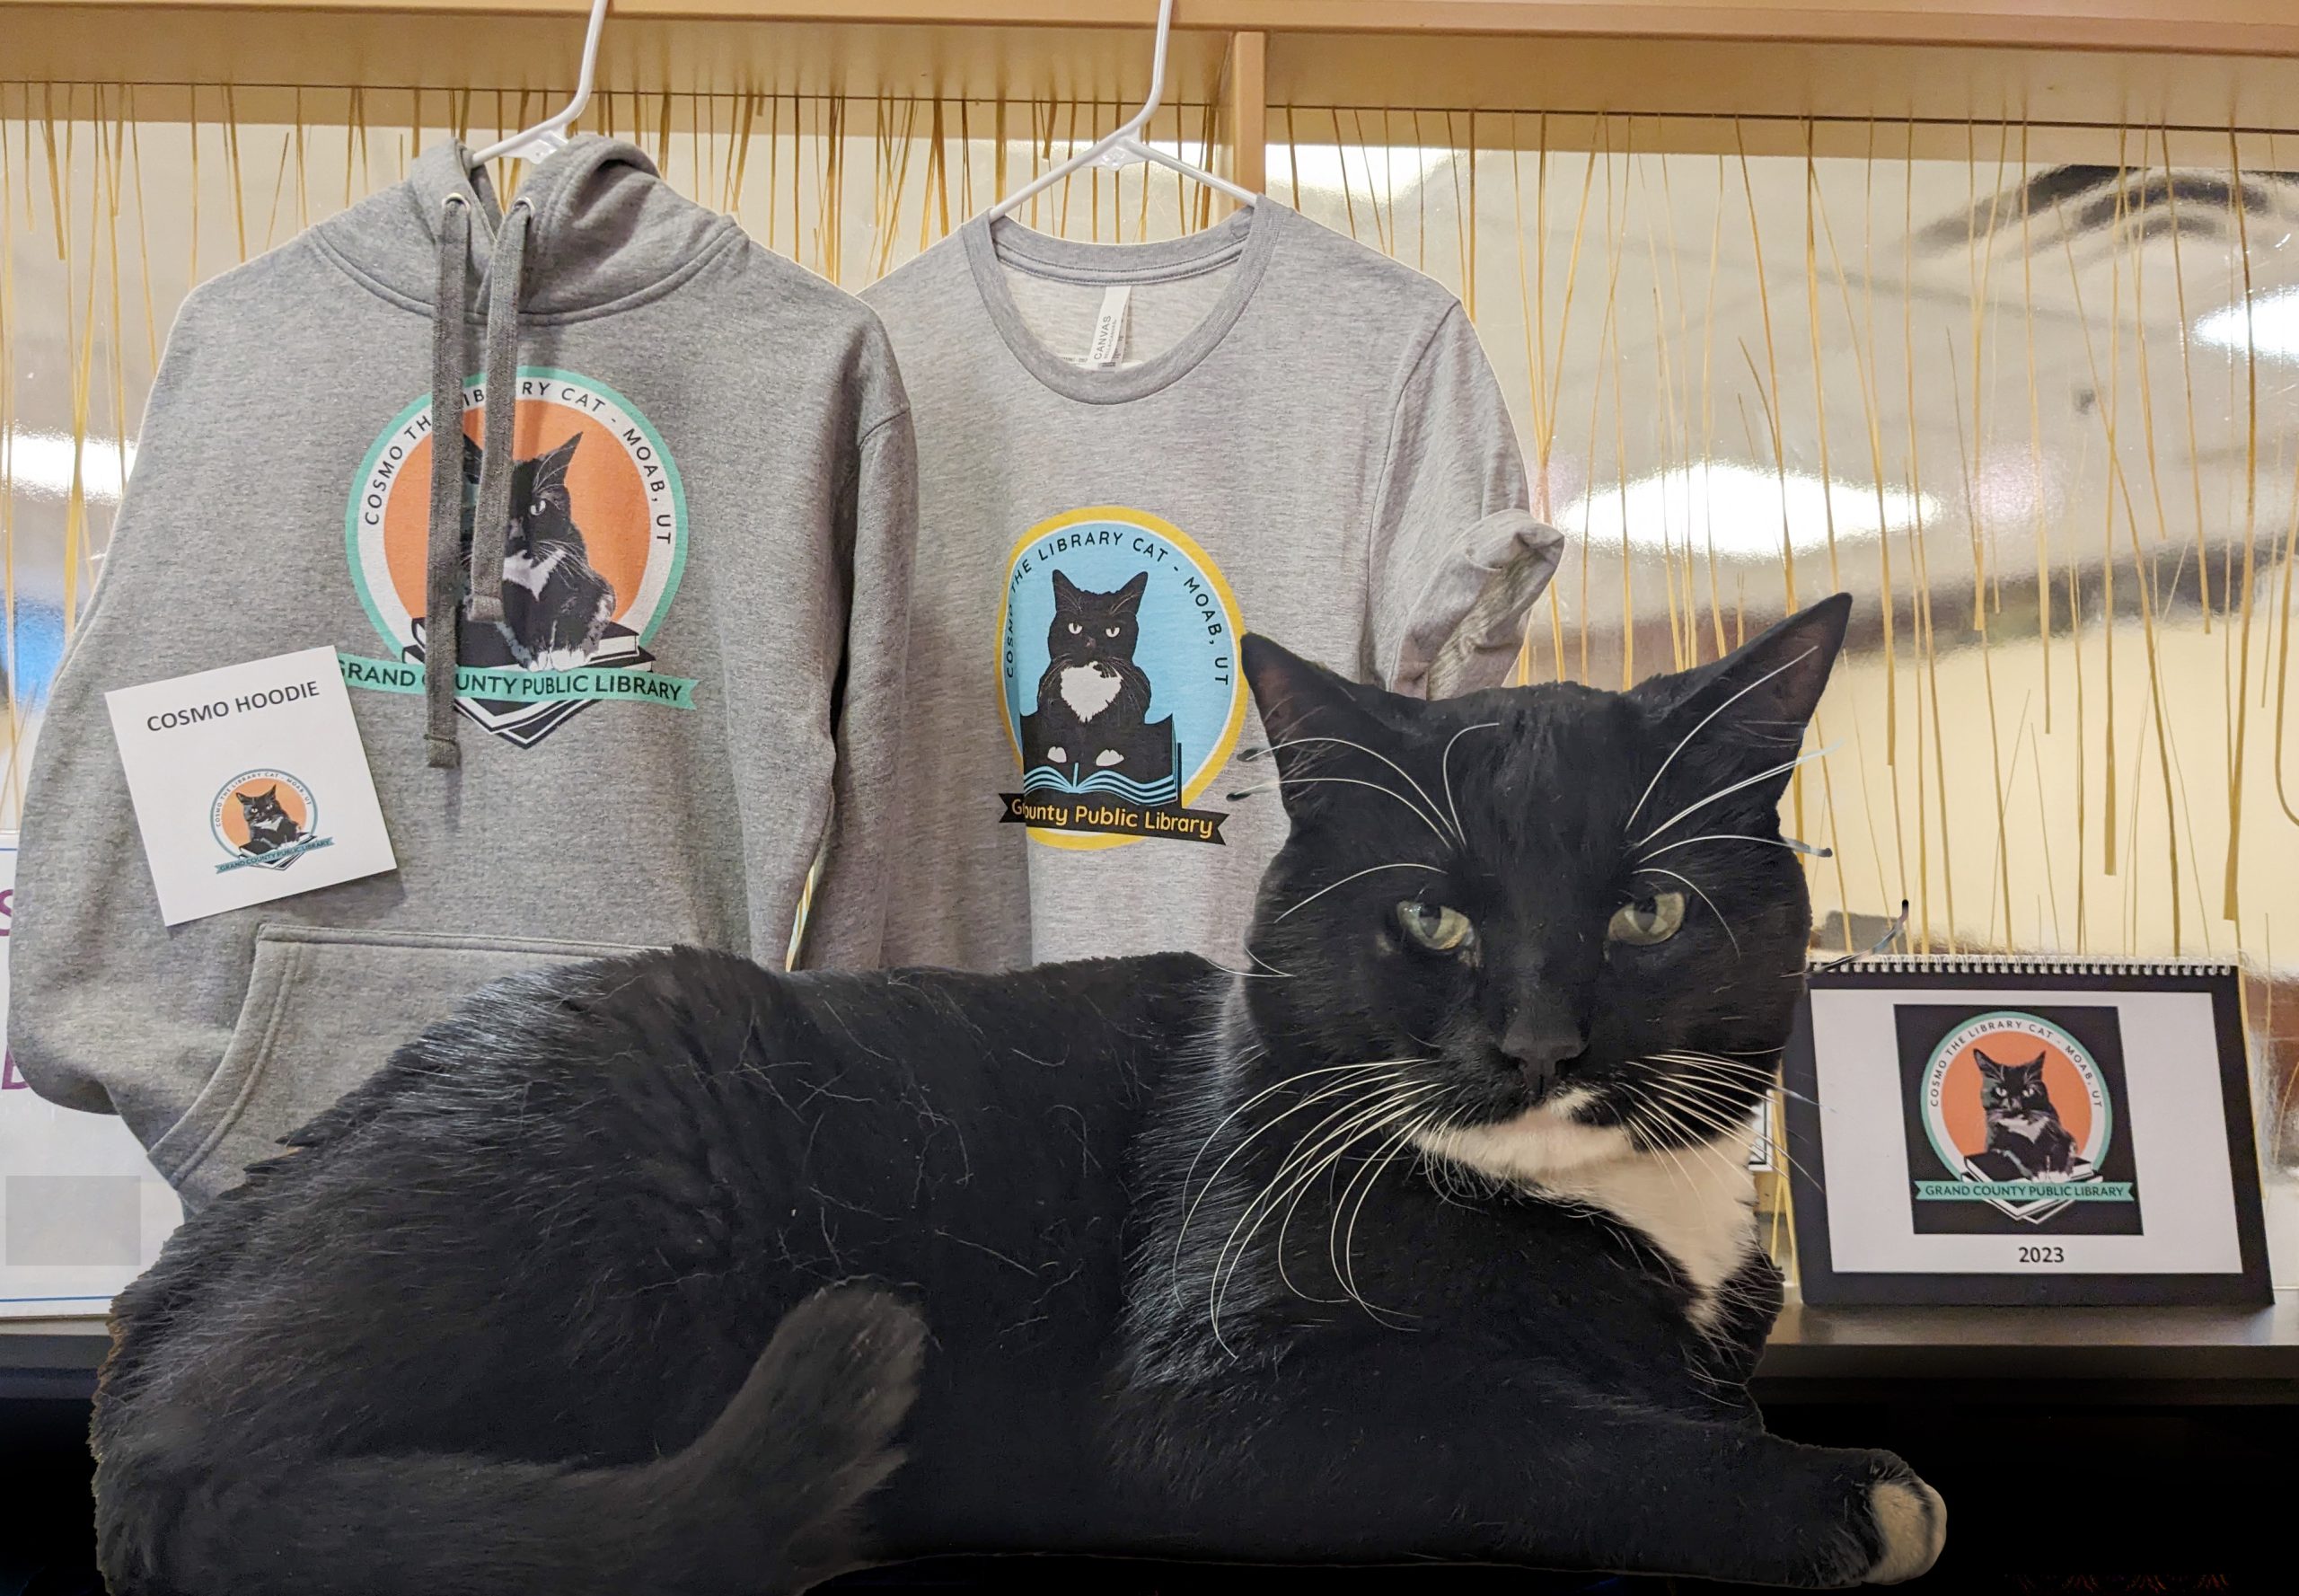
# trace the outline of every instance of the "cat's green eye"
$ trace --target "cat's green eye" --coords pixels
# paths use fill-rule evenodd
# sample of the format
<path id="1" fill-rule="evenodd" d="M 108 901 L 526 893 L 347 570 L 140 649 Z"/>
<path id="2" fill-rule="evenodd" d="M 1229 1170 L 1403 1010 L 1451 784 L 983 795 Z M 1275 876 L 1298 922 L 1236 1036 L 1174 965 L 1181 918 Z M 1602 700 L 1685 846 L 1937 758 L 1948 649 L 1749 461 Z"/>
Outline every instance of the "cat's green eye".
<path id="1" fill-rule="evenodd" d="M 1405 935 L 1416 945 L 1434 952 L 1459 952 L 1468 945 L 1474 935 L 1474 925 L 1467 916 L 1449 907 L 1410 898 L 1396 904 L 1396 920 Z"/>
<path id="2" fill-rule="evenodd" d="M 1686 895 L 1681 892 L 1667 891 L 1622 905 L 1613 915 L 1606 931 L 1609 939 L 1631 946 L 1652 946 L 1669 941 L 1682 928 L 1687 906 Z"/>

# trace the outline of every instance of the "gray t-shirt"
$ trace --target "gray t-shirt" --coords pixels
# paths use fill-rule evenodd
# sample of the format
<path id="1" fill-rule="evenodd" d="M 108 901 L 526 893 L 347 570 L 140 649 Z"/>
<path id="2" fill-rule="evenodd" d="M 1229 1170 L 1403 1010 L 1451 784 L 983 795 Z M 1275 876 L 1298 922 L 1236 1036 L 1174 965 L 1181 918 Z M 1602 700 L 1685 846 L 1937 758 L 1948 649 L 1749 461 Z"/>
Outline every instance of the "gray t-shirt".
<path id="1" fill-rule="evenodd" d="M 1503 400 L 1462 307 L 1442 287 L 1267 199 L 1212 229 L 1174 242 L 1123 245 L 1066 242 L 980 217 L 865 294 L 890 332 L 912 404 L 920 459 L 920 527 L 885 953 L 888 962 L 992 969 L 1072 957 L 1187 948 L 1234 964 L 1259 877 L 1286 832 L 1279 797 L 1264 788 L 1271 767 L 1236 756 L 1264 743 L 1238 666 L 1238 637 L 1254 630 L 1353 676 L 1412 693 L 1459 691 L 1502 680 L 1517 654 L 1523 614 L 1555 566 L 1560 537 L 1530 516 L 1521 455 Z"/>

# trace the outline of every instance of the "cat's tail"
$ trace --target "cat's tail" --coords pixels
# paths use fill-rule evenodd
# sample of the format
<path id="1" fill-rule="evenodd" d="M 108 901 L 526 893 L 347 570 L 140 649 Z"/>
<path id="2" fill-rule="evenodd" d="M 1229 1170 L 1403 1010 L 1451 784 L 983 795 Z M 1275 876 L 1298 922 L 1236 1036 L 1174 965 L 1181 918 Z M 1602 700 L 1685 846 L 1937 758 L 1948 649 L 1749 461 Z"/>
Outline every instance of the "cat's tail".
<path id="1" fill-rule="evenodd" d="M 914 1310 L 876 1289 L 842 1285 L 816 1293 L 785 1317 L 741 1388 L 709 1428 L 682 1451 L 639 1466 L 586 1468 L 437 1455 L 218 1457 L 148 1433 L 106 1450 L 97 1481 L 99 1559 L 113 1596 L 498 1596 L 642 1591 L 671 1596 L 766 1596 L 801 1590 L 859 1560 L 858 1507 L 903 1461 L 894 1438 L 914 1398 L 925 1328 Z"/>

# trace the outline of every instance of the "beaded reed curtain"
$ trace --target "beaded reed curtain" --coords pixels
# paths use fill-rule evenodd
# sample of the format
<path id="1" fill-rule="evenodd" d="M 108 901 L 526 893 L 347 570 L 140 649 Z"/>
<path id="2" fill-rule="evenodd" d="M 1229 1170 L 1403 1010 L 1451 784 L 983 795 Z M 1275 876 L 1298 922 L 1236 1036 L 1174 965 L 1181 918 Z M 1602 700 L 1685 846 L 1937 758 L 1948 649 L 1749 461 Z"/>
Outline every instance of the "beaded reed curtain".
<path id="1" fill-rule="evenodd" d="M 1528 673 L 1611 685 L 1713 656 L 1795 604 L 1845 587 L 1860 599 L 1852 640 L 1784 818 L 1830 857 L 1810 865 L 1824 949 L 1872 943 L 1906 898 L 1917 949 L 2244 958 L 2256 1033 L 2299 1027 L 2277 975 L 2299 965 L 2299 739 L 2290 646 L 2299 507 L 2299 147 L 2256 136 L 2215 145 L 2145 128 L 2088 137 L 2107 158 L 2071 166 L 2035 153 L 2054 130 L 1973 125 L 1941 154 L 1939 129 L 1802 128 L 1804 154 L 1749 153 L 1730 123 L 1692 134 L 1661 120 L 1291 108 L 1271 112 L 1270 192 L 1449 284 L 1467 302 L 1517 413 L 1541 509 L 1572 536 L 1571 554 L 1528 630 Z M 9 714 L 0 824 L 13 824 L 46 683 L 100 563 L 158 348 L 188 287 L 400 177 L 414 150 L 452 131 L 483 139 L 540 114 L 540 98 L 357 91 L 233 93 L 13 84 L 0 97 L 0 533 L 4 533 Z M 766 243 L 851 288 L 882 275 L 1123 114 L 1116 105 L 620 93 L 603 95 L 588 125 L 637 138 L 684 192 L 736 216 Z M 1211 222 L 1225 202 L 1163 172 L 1085 172 L 1026 208 L 1023 222 L 1077 237 L 1168 237 Z M 1204 160 L 1214 110 L 1182 105 L 1155 132 Z M 2288 1071 L 2275 1069 L 2264 1093 L 2281 1127 Z"/>
<path id="2" fill-rule="evenodd" d="M 367 91 L 253 91 L 0 83 L 0 548 L 4 548 L 4 664 L 8 712 L 0 751 L 0 830 L 17 824 L 32 736 L 66 639 L 99 571 L 157 359 L 177 307 L 192 287 L 402 178 L 415 152 L 450 135 L 480 145 L 543 114 L 542 96 Z M 834 281 L 857 289 L 914 255 L 994 198 L 1082 147 L 1132 109 L 1110 103 L 977 102 L 600 93 L 583 127 L 635 139 L 683 193 L 737 216 L 754 237 Z M 1177 236 L 1214 220 L 1216 195 L 1163 170 L 1082 172 L 1026 205 L 1018 219 L 1046 231 L 1112 241 Z M 1185 102 L 1162 111 L 1150 135 L 1194 160 L 1207 160 L 1214 111 Z M 499 175 L 515 190 L 523 165 Z"/>

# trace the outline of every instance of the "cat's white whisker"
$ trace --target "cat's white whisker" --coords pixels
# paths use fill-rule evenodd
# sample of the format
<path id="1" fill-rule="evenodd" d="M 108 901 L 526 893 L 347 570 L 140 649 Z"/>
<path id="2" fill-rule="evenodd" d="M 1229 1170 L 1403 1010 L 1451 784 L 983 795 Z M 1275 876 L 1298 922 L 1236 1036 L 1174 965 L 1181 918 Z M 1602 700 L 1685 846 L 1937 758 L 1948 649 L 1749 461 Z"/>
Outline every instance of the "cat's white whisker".
<path id="1" fill-rule="evenodd" d="M 1730 922 L 1698 884 L 1688 877 L 1672 870 L 1659 867 L 1639 866 L 1634 873 L 1639 874 L 1652 873 L 1664 875 L 1681 882 L 1697 895 L 1726 931 L 1735 949 L 1736 957 L 1740 956 L 1740 948 L 1735 932 Z"/>
<path id="2" fill-rule="evenodd" d="M 1696 1081 L 1682 1071 L 1648 1075 L 1639 1084 L 1648 1089 L 1685 1098 L 1694 1098 L 1713 1105 L 1718 1112 L 1737 1112 L 1755 1107 L 1753 1102 L 1742 1103 L 1739 1094 L 1713 1082 Z"/>
<path id="3" fill-rule="evenodd" d="M 1709 1128 L 1718 1137 L 1739 1133 L 1747 1128 L 1747 1122 L 1735 1105 L 1730 1113 L 1719 1107 L 1705 1110 L 1694 1124 L 1696 1128 Z M 1799 1173 L 1809 1174 L 1804 1166 L 1790 1153 L 1784 1144 L 1775 1142 L 1779 1156 Z M 1676 1074 L 1666 1078 L 1673 1086 L 1685 1087 L 1691 1085 L 1682 1074 Z M 1656 1083 L 1649 1080 L 1643 1084 L 1652 1086 Z"/>
<path id="4" fill-rule="evenodd" d="M 1240 1232 L 1259 1212 L 1264 1199 L 1270 1196 L 1277 1180 L 1274 1177 L 1256 1191 L 1239 1212 L 1237 1221 L 1217 1250 L 1208 1278 L 1212 1301 L 1218 1302 L 1229 1253 Z M 1345 1104 L 1311 1128 L 1308 1134 L 1314 1137 L 1326 1126 L 1340 1121 L 1352 1124 L 1357 1117 L 1379 1111 L 1372 1100 L 1380 1098 L 1383 1089 L 1378 1087 Z M 1299 1142 L 1280 1159 L 1280 1169 L 1283 1170 L 1299 1152 Z"/>
<path id="5" fill-rule="evenodd" d="M 1802 653 L 1755 680 L 1721 703 L 1686 734 L 1661 762 L 1623 825 L 1624 833 L 1634 824 L 1644 804 L 1677 755 L 1711 722 L 1742 697 L 1809 657 L 1815 650 L 1810 647 Z"/>
<path id="6" fill-rule="evenodd" d="M 1412 799 L 1383 784 L 1351 777 L 1307 775 L 1290 778 L 1230 792 L 1228 797 L 1232 801 L 1261 792 L 1290 786 L 1296 787 L 1317 784 L 1344 784 L 1360 786 L 1388 796 L 1404 805 L 1436 835 L 1441 845 L 1449 850 L 1457 846 L 1455 840 L 1448 836 L 1439 824 Z"/>
<path id="7" fill-rule="evenodd" d="M 1448 741 L 1440 757 L 1440 773 L 1449 811 L 1456 835 L 1463 836 L 1449 777 L 1449 758 L 1455 745 L 1462 736 L 1470 731 L 1484 729 L 1498 729 L 1500 722 L 1476 723 L 1458 728 Z"/>
<path id="8" fill-rule="evenodd" d="M 1292 747 L 1313 743 L 1336 744 L 1365 754 L 1395 770 L 1418 794 L 1432 817 L 1437 814 L 1434 800 L 1412 775 L 1395 761 L 1375 750 L 1349 739 L 1328 736 L 1304 736 L 1270 745 L 1273 752 L 1281 747 Z M 1455 839 L 1467 846 L 1457 823 L 1454 827 Z"/>
<path id="9" fill-rule="evenodd" d="M 1690 815 L 1738 791 L 1793 771 L 1803 764 L 1827 756 L 1841 745 L 1833 744 L 1807 753 L 1721 789 L 1687 807 L 1635 841 L 1634 846 L 1642 847 Z"/>
<path id="10" fill-rule="evenodd" d="M 1327 893 L 1365 876 L 1384 870 L 1398 869 L 1413 869 L 1442 874 L 1442 870 L 1436 867 L 1414 861 L 1398 861 L 1371 867 L 1353 873 L 1317 890 L 1275 916 L 1273 922 L 1281 921 Z"/>
<path id="11" fill-rule="evenodd" d="M 1418 1103 L 1404 1099 L 1370 1124 L 1360 1127 L 1348 1142 L 1334 1149 L 1295 1181 L 1291 1188 L 1286 1221 L 1281 1224 L 1279 1240 L 1281 1275 L 1284 1274 L 1282 1255 L 1283 1239 L 1293 1213 L 1301 1200 L 1321 1177 L 1336 1168 L 1350 1149 L 1410 1119 Z M 1382 1151 L 1395 1143 L 1386 1143 L 1351 1176 L 1334 1199 L 1328 1237 L 1328 1264 L 1333 1264 L 1331 1223 L 1337 1221 L 1341 1206 L 1348 1201 L 1348 1194 L 1366 1168 L 1375 1165 Z M 1339 1301 L 1352 1301 L 1379 1319 L 1390 1312 L 1374 1306 L 1354 1289 L 1353 1279 L 1344 1281 L 1337 1265 L 1334 1267 L 1336 1283 L 1343 1286 L 1344 1296 Z M 1232 1279 L 1244 1260 L 1243 1248 L 1230 1267 Z M 1329 1301 L 1334 1299 L 1309 1298 L 1313 1301 Z"/>
<path id="12" fill-rule="evenodd" d="M 1285 1166 L 1295 1161 L 1290 1154 L 1263 1189 L 1270 1200 L 1270 1212 L 1282 1203 L 1285 1207 L 1273 1249 L 1280 1279 L 1289 1292 L 1305 1301 L 1328 1302 L 1335 1301 L 1304 1292 L 1291 1278 L 1286 1258 L 1287 1239 L 1291 1222 L 1317 1171 L 1341 1158 L 1367 1132 L 1361 1127 L 1356 1134 L 1344 1139 L 1332 1150 L 1331 1158 L 1300 1168 L 1306 1178 L 1290 1180 Z M 1377 1122 L 1393 1107 L 1390 1100 L 1399 1087 L 1384 1085 L 1371 1095 L 1375 1099 L 1369 1119 Z M 1231 1269 L 1243 1264 L 1242 1248 Z M 1302 1139 L 1304 1144 L 1317 1133 L 1315 1128 Z M 1252 1239 L 1250 1231 L 1246 1239 L 1248 1245 Z"/>
<path id="13" fill-rule="evenodd" d="M 1281 971 L 1255 954 L 1249 947 L 1246 950 L 1248 957 L 1265 966 L 1262 971 L 1240 970 L 1220 965 L 1210 959 L 1205 962 L 1218 972 L 1239 979 L 1286 979 L 1296 978 L 1292 973 Z"/>
<path id="14" fill-rule="evenodd" d="M 1793 852 L 1810 854 L 1810 851 L 1789 841 L 1740 833 L 1707 833 L 1670 842 L 1639 856 L 1638 869 L 1644 869 L 1643 861 L 1680 848 L 1701 842 L 1717 841 L 1732 841 L 1754 842 L 1782 848 Z"/>
<path id="15" fill-rule="evenodd" d="M 1833 1112 L 1832 1107 L 1819 1104 L 1814 1098 L 1787 1088 L 1779 1080 L 1776 1067 L 1761 1067 L 1706 1054 L 1685 1053 L 1660 1053 L 1649 1056 L 1687 1066 L 1691 1072 L 1710 1071 L 1713 1078 L 1722 1082 L 1758 1088 L 1778 1093 L 1784 1098 Z"/>
<path id="16" fill-rule="evenodd" d="M 1291 1293 L 1311 1302 L 1329 1303 L 1352 1300 L 1348 1286 L 1343 1284 L 1344 1297 L 1334 1299 L 1306 1292 L 1292 1282 L 1286 1260 L 1287 1240 L 1290 1224 L 1304 1197 L 1314 1186 L 1317 1173 L 1335 1168 L 1350 1149 L 1410 1111 L 1409 1107 L 1401 1107 L 1337 1148 L 1303 1179 L 1295 1181 L 1289 1188 L 1285 1214 L 1280 1224 L 1273 1248 L 1282 1282 Z M 1334 1208 L 1337 1218 L 1339 1204 L 1346 1202 L 1349 1186 L 1345 1186 Z M 1328 1259 L 1332 1257 L 1331 1230 L 1329 1226 Z M 1333 1269 L 1337 1283 L 1342 1280 L 1337 1265 Z M 1353 1185 L 1360 1169 L 1352 1173 L 1350 1186 Z M 1370 1311 L 1379 1311 L 1357 1299 Z M 1242 1254 L 1237 1263 L 1242 1265 Z"/>
<path id="17" fill-rule="evenodd" d="M 1682 1083 L 1663 1078 L 1649 1078 L 1639 1084 L 1648 1093 L 1651 1105 L 1667 1115 L 1678 1129 L 1705 1130 L 1716 1135 L 1745 1129 L 1745 1121 L 1723 1104 L 1704 1098 L 1678 1089 Z"/>
<path id="18" fill-rule="evenodd" d="M 1181 1188 L 1185 1194 L 1206 1150 L 1211 1146 L 1223 1130 L 1238 1116 L 1287 1088 L 1315 1078 L 1345 1073 L 1353 1074 L 1390 1069 L 1399 1061 L 1372 1061 L 1354 1063 L 1328 1066 L 1298 1071 L 1282 1077 L 1252 1095 L 1225 1115 L 1206 1136 L 1185 1174 Z"/>
<path id="19" fill-rule="evenodd" d="M 1345 1106 L 1308 1131 L 1284 1156 L 1240 1219 L 1240 1224 L 1257 1204 L 1268 1199 L 1271 1212 L 1290 1195 L 1302 1188 L 1299 1182 L 1289 1185 L 1298 1174 L 1312 1177 L 1327 1160 L 1320 1156 L 1328 1151 L 1336 1160 L 1362 1134 L 1366 1125 L 1379 1121 L 1408 1101 L 1414 1100 L 1437 1089 L 1434 1082 L 1416 1087 L 1386 1083 L 1374 1089 L 1362 1104 Z M 1335 1120 L 1347 1122 L 1319 1137 Z"/>
<path id="20" fill-rule="evenodd" d="M 1213 1266 L 1209 1326 L 1216 1342 L 1235 1354 L 1220 1334 L 1219 1315 L 1228 1285 L 1244 1264 L 1255 1235 L 1285 1200 L 1302 1191 L 1358 1141 L 1388 1124 L 1393 1117 L 1405 1113 L 1423 1096 L 1441 1089 L 1437 1082 L 1387 1093 L 1311 1146 L 1297 1145 L 1245 1209 L 1218 1253 Z M 1322 1124 L 1352 1112 L 1345 1108 Z"/>
<path id="21" fill-rule="evenodd" d="M 1334 1204 L 1328 1230 L 1328 1263 L 1347 1296 L 1376 1317 L 1389 1310 L 1379 1309 L 1365 1298 L 1355 1283 L 1353 1262 L 1353 1239 L 1357 1221 L 1379 1177 L 1416 1132 L 1426 1127 L 1435 1117 L 1432 1110 L 1403 1125 L 1386 1144 L 1352 1176 Z M 1363 1182 L 1345 1230 L 1339 1239 L 1339 1256 L 1335 1258 L 1335 1230 L 1340 1228 L 1341 1207 L 1349 1202 L 1351 1190 L 1358 1188 L 1360 1180 Z"/>
<path id="22" fill-rule="evenodd" d="M 1383 1110 L 1391 1093 L 1397 1089 L 1402 1078 L 1394 1073 L 1370 1081 L 1352 1081 L 1324 1095 L 1352 1094 L 1352 1098 L 1299 1136 L 1279 1158 L 1276 1168 L 1239 1215 L 1238 1224 L 1252 1215 L 1256 1206 L 1288 1177 L 1290 1171 L 1311 1151 L 1323 1149 L 1334 1135 L 1342 1134 L 1357 1115 L 1376 1115 Z M 1221 1174 L 1245 1145 L 1242 1142 L 1209 1179 L 1199 1195 L 1201 1201 L 1219 1181 Z M 1216 1256 L 1216 1276 L 1238 1232 L 1235 1227 Z M 1338 1122 L 1343 1122 L 1341 1131 L 1321 1135 Z"/>
<path id="23" fill-rule="evenodd" d="M 1225 1127 L 1239 1115 L 1284 1087 L 1314 1075 L 1344 1074 L 1347 1078 L 1338 1082 L 1327 1082 L 1318 1090 L 1277 1114 L 1239 1141 L 1207 1178 L 1187 1208 L 1176 1236 L 1173 1259 L 1174 1289 L 1178 1296 L 1183 1245 L 1196 1212 L 1230 1164 L 1257 1140 L 1292 1115 L 1329 1098 L 1362 1089 L 1396 1067 L 1397 1061 L 1381 1061 L 1300 1072 L 1270 1086 L 1231 1111 L 1207 1136 L 1194 1158 L 1180 1190 L 1186 1198 L 1197 1165 Z"/>
<path id="24" fill-rule="evenodd" d="M 1689 1194 L 1697 1195 L 1698 1186 L 1691 1172 L 1673 1148 L 1655 1135 L 1648 1133 L 1651 1150 L 1666 1157 Z M 1644 1124 L 1644 1115 L 1642 1108 L 1631 1110 L 1630 1117 L 1634 1123 Z M 1648 1125 L 1648 1133 L 1657 1128 Z"/>

